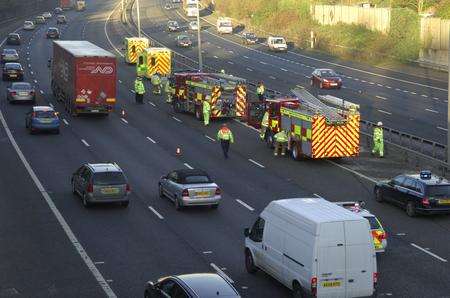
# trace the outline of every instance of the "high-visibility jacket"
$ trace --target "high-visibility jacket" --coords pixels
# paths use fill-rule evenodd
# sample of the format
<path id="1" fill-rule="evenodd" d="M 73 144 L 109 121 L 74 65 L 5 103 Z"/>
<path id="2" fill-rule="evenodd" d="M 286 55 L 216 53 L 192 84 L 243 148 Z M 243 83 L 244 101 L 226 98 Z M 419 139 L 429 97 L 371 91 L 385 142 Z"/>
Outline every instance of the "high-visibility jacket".
<path id="1" fill-rule="evenodd" d="M 163 90 L 167 93 L 169 93 L 173 92 L 173 88 L 171 87 L 170 82 L 168 79 L 165 84 L 165 89 Z"/>
<path id="2" fill-rule="evenodd" d="M 161 79 L 158 75 L 154 74 L 151 78 L 151 81 L 152 85 L 160 85 L 161 83 Z"/>
<path id="3" fill-rule="evenodd" d="M 269 115 L 268 111 L 266 111 L 263 116 L 261 123 L 261 126 L 264 127 L 268 127 L 269 121 Z"/>
<path id="4" fill-rule="evenodd" d="M 234 138 L 232 133 L 230 129 L 225 127 L 223 128 L 222 128 L 218 131 L 217 138 L 219 141 L 222 140 L 227 140 L 231 142 L 229 143 L 234 143 Z"/>
<path id="5" fill-rule="evenodd" d="M 135 82 L 135 90 L 136 94 L 144 94 L 145 92 L 145 87 L 142 81 L 143 80 L 136 79 Z"/>
<path id="6" fill-rule="evenodd" d="M 265 89 L 264 85 L 259 85 L 256 90 L 258 95 L 260 95 L 264 94 L 265 90 Z"/>
<path id="7" fill-rule="evenodd" d="M 373 141 L 376 142 L 383 142 L 383 129 L 380 127 L 375 127 L 373 133 Z"/>
<path id="8" fill-rule="evenodd" d="M 210 103 L 206 100 L 204 100 L 203 103 L 203 113 L 208 113 L 209 115 L 211 108 Z"/>
<path id="9" fill-rule="evenodd" d="M 275 134 L 274 136 L 274 140 L 279 143 L 283 143 L 288 142 L 288 137 L 284 130 L 281 130 L 281 131 Z"/>

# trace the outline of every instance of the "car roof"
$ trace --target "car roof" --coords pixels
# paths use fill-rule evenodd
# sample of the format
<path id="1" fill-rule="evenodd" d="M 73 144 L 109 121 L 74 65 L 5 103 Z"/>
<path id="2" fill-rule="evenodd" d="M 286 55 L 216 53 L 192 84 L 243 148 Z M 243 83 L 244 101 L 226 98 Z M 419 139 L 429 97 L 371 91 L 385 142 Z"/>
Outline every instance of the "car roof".
<path id="1" fill-rule="evenodd" d="M 409 177 L 422 182 L 427 185 L 450 185 L 450 181 L 442 177 L 440 177 L 436 175 L 431 175 L 431 178 L 429 179 L 422 179 L 420 176 L 420 174 L 405 174 L 401 176 L 404 176 Z"/>
<path id="2" fill-rule="evenodd" d="M 91 168 L 93 171 L 94 172 L 122 172 L 121 168 L 116 164 L 114 163 L 88 163 L 87 166 Z"/>
<path id="3" fill-rule="evenodd" d="M 2 52 L 16 52 L 16 53 L 18 52 L 14 49 L 6 48 L 2 50 L 4 51 Z"/>
<path id="4" fill-rule="evenodd" d="M 18 67 L 18 66 L 22 67 L 23 66 L 19 63 L 15 62 L 7 62 L 9 63 L 5 63 L 5 67 Z"/>
<path id="5" fill-rule="evenodd" d="M 181 281 L 195 293 L 199 297 L 239 297 L 238 293 L 231 284 L 218 274 L 210 273 L 198 273 L 194 274 L 189 274 L 181 275 L 174 277 Z"/>
<path id="6" fill-rule="evenodd" d="M 194 176 L 198 175 L 198 176 L 202 175 L 209 176 L 206 172 L 200 169 L 178 169 L 180 170 L 175 170 L 181 179 L 182 178 L 189 176 Z"/>
<path id="7" fill-rule="evenodd" d="M 43 112 L 48 111 L 54 111 L 54 109 L 52 107 L 48 106 L 33 106 L 33 110 L 34 112 L 43 111 Z"/>
<path id="8" fill-rule="evenodd" d="M 317 68 L 319 69 L 315 69 L 315 71 L 326 72 L 326 71 L 330 71 L 334 72 L 334 70 L 333 69 L 325 68 Z"/>
<path id="9" fill-rule="evenodd" d="M 48 30 L 60 30 L 58 28 L 54 27 L 49 27 Z"/>

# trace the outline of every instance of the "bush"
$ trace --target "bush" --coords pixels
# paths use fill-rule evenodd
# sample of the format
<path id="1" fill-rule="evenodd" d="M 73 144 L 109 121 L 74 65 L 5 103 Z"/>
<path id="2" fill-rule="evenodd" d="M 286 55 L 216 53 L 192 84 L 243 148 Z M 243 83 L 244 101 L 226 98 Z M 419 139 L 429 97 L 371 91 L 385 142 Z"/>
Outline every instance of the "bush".
<path id="1" fill-rule="evenodd" d="M 389 37 L 392 47 L 389 54 L 403 61 L 412 60 L 417 59 L 420 48 L 420 22 L 418 14 L 410 9 L 406 8 L 399 8 L 397 9 L 392 9 L 391 14 L 391 19 Z"/>
<path id="2" fill-rule="evenodd" d="M 450 0 L 442 0 L 436 7 L 436 16 L 445 19 L 450 19 Z"/>

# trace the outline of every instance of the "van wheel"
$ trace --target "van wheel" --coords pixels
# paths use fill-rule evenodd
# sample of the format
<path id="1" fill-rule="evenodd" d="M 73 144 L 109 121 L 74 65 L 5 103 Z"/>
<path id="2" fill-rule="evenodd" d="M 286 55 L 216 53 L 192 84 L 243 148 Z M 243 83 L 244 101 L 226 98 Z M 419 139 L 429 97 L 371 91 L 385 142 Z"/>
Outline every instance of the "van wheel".
<path id="1" fill-rule="evenodd" d="M 381 203 L 381 202 L 385 201 L 384 200 L 381 189 L 378 186 L 375 190 L 375 199 L 376 201 Z"/>
<path id="2" fill-rule="evenodd" d="M 406 207 L 406 212 L 408 216 L 413 217 L 416 215 L 415 206 L 413 201 L 408 201 Z"/>
<path id="3" fill-rule="evenodd" d="M 294 281 L 293 286 L 293 298 L 305 298 L 306 296 L 302 288 L 298 282 Z"/>
<path id="4" fill-rule="evenodd" d="M 251 253 L 248 248 L 247 250 L 246 248 L 245 253 L 245 263 L 246 271 L 251 274 L 253 274 L 257 272 L 257 267 L 255 266 L 253 258 Z"/>

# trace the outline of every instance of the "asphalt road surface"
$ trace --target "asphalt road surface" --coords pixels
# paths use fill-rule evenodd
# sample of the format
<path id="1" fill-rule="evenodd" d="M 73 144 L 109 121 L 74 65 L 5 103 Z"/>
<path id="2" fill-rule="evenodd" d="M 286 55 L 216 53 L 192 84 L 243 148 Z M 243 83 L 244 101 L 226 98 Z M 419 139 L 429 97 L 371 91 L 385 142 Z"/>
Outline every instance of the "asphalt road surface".
<path id="1" fill-rule="evenodd" d="M 252 275 L 245 272 L 243 250 L 243 229 L 251 225 L 260 212 L 271 200 L 291 197 L 320 196 L 332 201 L 365 200 L 368 208 L 379 217 L 388 233 L 388 251 L 378 256 L 379 286 L 376 296 L 415 297 L 448 297 L 450 292 L 450 267 L 450 219 L 444 216 L 410 218 L 400 209 L 390 205 L 375 203 L 372 197 L 373 179 L 361 176 L 324 161 L 309 161 L 295 162 L 288 158 L 275 159 L 263 143 L 259 142 L 257 132 L 235 121 L 228 122 L 237 140 L 231 149 L 231 159 L 224 160 L 218 144 L 214 139 L 220 123 L 215 122 L 206 128 L 191 115 L 174 114 L 163 98 L 147 94 L 145 105 L 136 105 L 131 91 L 135 75 L 135 67 L 127 65 L 116 51 L 133 28 L 123 26 L 118 18 L 119 1 L 91 0 L 85 12 L 67 12 L 69 23 L 61 27 L 64 40 L 86 39 L 117 54 L 119 67 L 118 108 L 108 117 L 70 117 L 51 94 L 47 60 L 51 55 L 51 41 L 44 38 L 46 27 L 55 26 L 55 19 L 33 32 L 21 32 L 24 42 L 20 47 L 21 61 L 26 68 L 25 79 L 35 84 L 39 92 L 38 104 L 53 104 L 64 120 L 60 135 L 29 135 L 24 126 L 24 116 L 30 105 L 10 105 L 1 97 L 0 111 L 9 128 L 0 127 L 0 156 L 3 172 L 0 177 L 2 211 L 0 282 L 0 297 L 53 297 L 142 297 L 145 282 L 165 275 L 198 272 L 214 272 L 212 264 L 221 268 L 232 280 L 243 297 L 290 297 L 289 291 L 272 278 L 262 272 Z M 96 206 L 90 209 L 84 209 L 79 199 L 70 192 L 70 176 L 82 163 L 116 161 L 126 172 L 132 187 L 131 203 L 127 209 L 114 206 Z M 206 208 L 191 208 L 178 212 L 169 200 L 158 198 L 157 180 L 172 169 L 187 167 L 206 169 L 222 188 L 224 200 L 217 210 Z M 257 81 L 275 67 L 259 63 L 263 60 L 306 75 L 312 70 L 249 50 L 207 33 L 203 33 L 207 55 L 224 55 L 222 45 L 236 53 L 219 59 L 207 58 L 206 63 Z M 161 32 L 168 17 L 158 1 L 142 1 L 143 30 L 163 42 L 174 41 L 175 36 Z M 280 78 L 268 85 L 276 89 L 287 88 L 298 80 L 293 73 L 284 76 L 279 72 L 271 72 Z M 432 92 L 444 92 L 388 80 L 392 86 Z M 361 83 L 348 81 L 348 88 L 338 92 L 349 95 L 350 84 L 356 89 Z M 284 57 L 306 64 L 300 56 L 290 53 Z M 416 97 L 409 94 L 400 98 L 403 105 Z M 366 95 L 362 100 L 373 105 L 378 101 Z M 381 93 L 384 89 L 375 85 L 366 87 Z M 379 78 L 370 77 L 370 81 L 388 84 Z M 418 96 L 417 100 L 424 108 L 426 101 Z M 175 155 L 177 146 L 182 149 L 182 156 Z M 429 126 L 433 119 L 420 118 Z M 184 54 L 195 57 L 193 48 Z M 8 83 L 0 82 L 0 89 L 4 90 Z M 248 59 L 243 57 L 245 51 L 251 52 Z M 12 146 L 11 138 L 17 142 L 18 148 Z M 16 151 L 19 147 L 23 155 L 21 159 Z M 36 175 L 34 180 L 30 175 L 30 169 Z M 252 71 L 240 71 L 248 66 Z M 403 124 L 399 114 L 396 121 Z"/>

